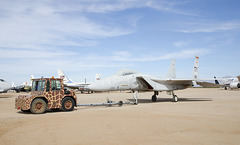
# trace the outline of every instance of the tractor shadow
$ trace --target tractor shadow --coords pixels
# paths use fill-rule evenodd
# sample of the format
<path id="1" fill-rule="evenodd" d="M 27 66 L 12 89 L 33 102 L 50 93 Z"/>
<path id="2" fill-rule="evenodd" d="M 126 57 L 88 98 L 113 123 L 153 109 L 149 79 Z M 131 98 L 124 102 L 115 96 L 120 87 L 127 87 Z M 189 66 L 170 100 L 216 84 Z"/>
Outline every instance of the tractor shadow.
<path id="1" fill-rule="evenodd" d="M 45 111 L 46 112 L 42 114 L 47 114 L 45 113 L 49 114 L 48 113 L 52 114 L 62 112 L 69 112 L 69 113 L 77 110 L 77 108 L 73 108 L 75 109 L 72 111 L 64 111 L 60 109 L 48 109 Z M 31 113 L 31 111 L 30 110 L 24 111 L 23 111 L 19 110 L 21 111 L 16 112 L 20 114 L 26 114 L 24 115 L 28 114 L 31 115 L 29 114 L 34 115 L 41 115 L 39 114 L 35 114 Z"/>

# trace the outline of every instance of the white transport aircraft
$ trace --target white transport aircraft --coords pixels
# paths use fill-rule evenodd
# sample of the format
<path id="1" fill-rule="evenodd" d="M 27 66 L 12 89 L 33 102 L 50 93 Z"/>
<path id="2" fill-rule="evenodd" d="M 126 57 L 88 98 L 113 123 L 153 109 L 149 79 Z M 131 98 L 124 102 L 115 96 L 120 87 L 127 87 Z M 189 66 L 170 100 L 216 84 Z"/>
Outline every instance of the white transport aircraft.
<path id="1" fill-rule="evenodd" d="M 57 69 L 58 75 L 59 77 L 63 79 L 64 86 L 69 88 L 72 89 L 77 89 L 81 91 L 88 91 L 88 88 L 86 86 L 90 85 L 91 82 L 84 82 L 86 83 L 82 82 L 74 82 L 66 76 L 64 72 L 63 71 L 59 69 L 58 71 Z M 98 80 L 100 80 L 101 76 L 98 72 L 95 77 L 96 82 Z"/>
<path id="2" fill-rule="evenodd" d="M 196 57 L 193 70 L 193 78 L 191 79 L 178 79 L 176 78 L 175 69 L 175 60 L 172 60 L 171 64 L 170 65 L 168 73 L 166 78 L 160 78 L 151 76 L 127 69 L 121 70 L 119 71 L 114 75 L 108 78 L 102 79 L 98 81 L 94 82 L 89 85 L 88 86 L 89 89 L 93 91 L 107 91 L 126 90 L 130 90 L 134 91 L 134 98 L 137 105 L 138 91 L 153 91 L 154 93 L 152 97 L 152 101 L 155 102 L 157 101 L 157 96 L 159 92 L 166 91 L 168 95 L 172 95 L 173 99 L 173 103 L 178 101 L 178 96 L 174 94 L 175 89 L 176 90 L 180 90 L 185 89 L 191 87 L 195 84 L 200 85 L 205 87 L 212 86 L 218 86 L 217 84 L 201 81 L 198 77 L 198 71 L 199 67 L 198 63 L 199 57 Z"/>
<path id="3" fill-rule="evenodd" d="M 215 78 L 215 83 L 220 85 L 221 87 L 225 88 L 226 91 L 228 89 L 226 88 L 236 89 L 240 88 L 240 76 L 239 76 L 235 78 L 223 78 L 218 81 L 216 78 L 217 77 L 213 77 Z"/>
<path id="4" fill-rule="evenodd" d="M 3 79 L 0 78 L 0 93 L 5 93 L 9 90 L 12 89 L 12 86 L 7 82 Z"/>

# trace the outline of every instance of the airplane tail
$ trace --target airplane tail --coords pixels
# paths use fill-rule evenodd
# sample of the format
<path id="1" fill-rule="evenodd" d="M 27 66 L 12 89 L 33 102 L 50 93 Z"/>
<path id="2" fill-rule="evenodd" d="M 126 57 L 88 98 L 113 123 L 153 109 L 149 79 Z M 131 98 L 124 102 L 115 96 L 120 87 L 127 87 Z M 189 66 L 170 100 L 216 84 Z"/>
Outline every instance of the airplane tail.
<path id="1" fill-rule="evenodd" d="M 33 82 L 31 81 L 34 79 L 34 75 L 31 75 L 30 84 L 29 84 L 31 87 Z"/>
<path id="2" fill-rule="evenodd" d="M 237 76 L 237 77 L 240 82 L 240 76 Z"/>
<path id="3" fill-rule="evenodd" d="M 219 82 L 215 76 L 214 75 L 215 83 L 215 84 L 219 84 Z"/>
<path id="4" fill-rule="evenodd" d="M 175 61 L 174 58 L 171 62 L 171 64 L 170 64 L 167 76 L 167 78 L 176 78 L 175 65 Z"/>
<path id="5" fill-rule="evenodd" d="M 69 78 L 68 80 L 68 77 L 64 74 L 62 70 L 59 69 L 58 71 L 57 69 L 58 75 L 61 79 L 64 79 L 62 80 L 66 83 L 70 83 L 71 82 Z"/>
<path id="6" fill-rule="evenodd" d="M 102 79 L 101 78 L 101 74 L 100 73 L 96 73 L 95 77 L 95 81 Z"/>
<path id="7" fill-rule="evenodd" d="M 197 56 L 195 56 L 195 60 L 193 70 L 193 77 L 192 75 L 193 79 L 198 79 L 199 63 L 199 57 Z"/>

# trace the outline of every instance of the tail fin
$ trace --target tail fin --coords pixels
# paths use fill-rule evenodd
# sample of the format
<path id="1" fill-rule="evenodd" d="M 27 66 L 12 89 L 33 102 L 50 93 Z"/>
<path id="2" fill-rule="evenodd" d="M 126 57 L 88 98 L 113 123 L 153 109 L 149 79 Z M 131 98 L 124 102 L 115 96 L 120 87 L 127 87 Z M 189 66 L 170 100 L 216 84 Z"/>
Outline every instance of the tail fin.
<path id="1" fill-rule="evenodd" d="M 95 81 L 102 79 L 101 78 L 101 74 L 100 73 L 96 73 L 95 77 Z"/>
<path id="2" fill-rule="evenodd" d="M 64 83 L 71 83 L 70 79 L 68 79 L 68 77 L 64 74 L 62 70 L 59 69 L 58 71 L 57 69 L 58 75 L 62 80 L 63 78 Z"/>
<path id="3" fill-rule="evenodd" d="M 176 78 L 175 65 L 175 61 L 176 60 L 172 59 L 171 64 L 170 64 L 167 76 L 167 78 Z"/>
<path id="4" fill-rule="evenodd" d="M 16 87 L 14 83 L 13 81 L 11 86 L 12 88 Z"/>
<path id="5" fill-rule="evenodd" d="M 197 56 L 195 56 L 195 60 L 193 70 L 193 79 L 198 79 L 199 63 L 199 57 Z"/>
<path id="6" fill-rule="evenodd" d="M 214 75 L 215 83 L 215 84 L 219 84 L 219 82 L 215 76 Z"/>
<path id="7" fill-rule="evenodd" d="M 240 76 L 237 76 L 237 77 L 240 82 Z"/>
<path id="8" fill-rule="evenodd" d="M 31 77 L 30 81 L 29 86 L 32 86 L 32 80 L 34 79 L 34 75 L 31 75 Z"/>

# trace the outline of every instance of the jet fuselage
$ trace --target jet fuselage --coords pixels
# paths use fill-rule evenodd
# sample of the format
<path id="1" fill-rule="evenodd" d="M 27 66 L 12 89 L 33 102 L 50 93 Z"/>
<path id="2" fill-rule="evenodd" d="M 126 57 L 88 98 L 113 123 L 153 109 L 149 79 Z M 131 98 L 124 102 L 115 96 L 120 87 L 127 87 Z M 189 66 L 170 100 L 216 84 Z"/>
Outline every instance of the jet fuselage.
<path id="1" fill-rule="evenodd" d="M 114 76 L 100 80 L 94 82 L 87 87 L 91 90 L 98 91 L 108 91 L 125 90 L 137 90 L 144 89 L 144 86 L 136 80 L 136 75 L 132 74 L 134 75 L 118 76 L 114 75 Z"/>
<path id="2" fill-rule="evenodd" d="M 11 85 L 4 80 L 2 79 L 0 79 L 0 93 L 2 93 L 7 92 L 10 88 L 11 90 Z"/>

